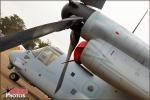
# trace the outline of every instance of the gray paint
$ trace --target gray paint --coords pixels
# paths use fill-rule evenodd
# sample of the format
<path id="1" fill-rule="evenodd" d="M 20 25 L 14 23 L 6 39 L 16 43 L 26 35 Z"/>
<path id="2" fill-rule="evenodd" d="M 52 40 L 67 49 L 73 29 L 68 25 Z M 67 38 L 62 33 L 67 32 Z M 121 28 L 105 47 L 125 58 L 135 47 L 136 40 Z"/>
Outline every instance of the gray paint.
<path id="1" fill-rule="evenodd" d="M 149 59 L 150 61 L 149 52 L 149 46 L 142 41 L 133 34 L 120 25 L 108 18 L 99 12 L 94 12 L 89 18 L 86 22 L 82 29 L 81 35 L 84 39 L 88 40 L 100 38 L 108 42 L 119 49 L 124 52 L 128 55 L 130 56 L 145 66 L 150 67 Z M 115 33 L 118 32 L 119 34 Z"/>
<path id="2" fill-rule="evenodd" d="M 84 49 L 81 55 L 81 57 L 80 59 L 83 65 L 85 66 L 91 71 L 110 84 L 115 87 L 127 94 L 128 94 L 133 97 L 144 99 L 148 99 L 149 97 L 149 69 L 138 62 L 128 55 L 112 45 L 105 41 L 101 39 L 98 39 L 94 40 L 90 40 L 87 45 Z"/>
<path id="3" fill-rule="evenodd" d="M 46 66 L 37 59 L 40 54 L 42 54 L 43 50 L 36 58 L 32 53 L 33 52 L 28 53 L 28 54 L 25 52 L 18 53 L 20 52 L 14 52 L 10 54 L 10 58 L 11 62 L 15 65 L 18 72 L 23 76 L 30 82 L 47 94 L 49 96 L 50 96 L 55 99 L 111 99 L 109 98 L 117 100 L 129 99 L 129 97 L 118 90 L 114 88 L 105 82 L 101 79 L 94 75 L 95 76 L 92 76 L 82 69 L 82 67 L 74 62 L 70 62 L 67 70 L 65 76 L 62 86 L 59 91 L 55 94 L 54 93 L 56 87 L 62 70 L 63 69 L 63 65 L 62 62 L 64 62 L 66 58 L 66 55 L 64 54 L 59 57 L 51 63 L 50 64 Z M 94 86 L 94 90 L 91 92 L 87 89 L 89 85 L 93 85 Z M 22 65 L 22 63 L 19 59 L 26 60 L 27 63 Z M 24 56 L 27 55 L 31 58 L 29 59 L 24 59 Z M 71 74 L 73 71 L 75 74 L 72 78 Z M 41 74 L 40 78 L 39 75 L 39 74 Z M 14 60 L 14 59 L 18 59 L 18 60 Z"/>

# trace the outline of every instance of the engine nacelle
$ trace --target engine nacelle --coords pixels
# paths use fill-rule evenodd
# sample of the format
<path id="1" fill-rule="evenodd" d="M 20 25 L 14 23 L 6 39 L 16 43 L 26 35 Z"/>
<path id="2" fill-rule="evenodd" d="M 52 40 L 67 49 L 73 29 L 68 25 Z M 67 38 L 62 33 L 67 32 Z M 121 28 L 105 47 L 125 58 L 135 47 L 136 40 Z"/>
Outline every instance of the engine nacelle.
<path id="1" fill-rule="evenodd" d="M 120 50 L 107 42 L 101 39 L 98 39 L 94 40 L 90 40 L 86 46 L 81 47 L 79 59 L 80 57 L 80 62 L 87 68 L 95 74 L 104 80 L 108 83 L 117 88 L 125 93 L 130 95 L 131 97 L 143 99 L 148 99 L 149 97 L 149 69 L 141 64 L 137 61 Z M 80 45 L 79 44 L 79 48 L 77 45 L 77 49 L 79 49 Z"/>

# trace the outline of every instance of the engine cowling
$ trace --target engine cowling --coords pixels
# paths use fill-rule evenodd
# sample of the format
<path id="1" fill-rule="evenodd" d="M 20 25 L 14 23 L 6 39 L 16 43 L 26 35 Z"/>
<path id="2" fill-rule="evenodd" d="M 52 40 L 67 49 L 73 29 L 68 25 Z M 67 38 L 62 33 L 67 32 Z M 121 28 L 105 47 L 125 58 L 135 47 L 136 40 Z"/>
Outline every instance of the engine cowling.
<path id="1" fill-rule="evenodd" d="M 75 49 L 74 54 L 74 61 L 79 64 L 81 64 L 80 57 L 84 49 L 88 43 L 87 41 L 83 41 L 80 43 L 79 44 Z"/>

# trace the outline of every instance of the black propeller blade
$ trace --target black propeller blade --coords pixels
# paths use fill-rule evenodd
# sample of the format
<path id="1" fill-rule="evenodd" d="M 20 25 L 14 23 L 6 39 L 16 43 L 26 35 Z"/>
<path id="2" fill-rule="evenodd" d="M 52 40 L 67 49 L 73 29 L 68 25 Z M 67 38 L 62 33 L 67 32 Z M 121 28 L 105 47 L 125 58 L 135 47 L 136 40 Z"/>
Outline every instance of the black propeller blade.
<path id="1" fill-rule="evenodd" d="M 74 31 L 72 31 L 70 37 L 70 43 L 68 52 L 66 60 L 66 62 L 63 69 L 60 77 L 56 88 L 55 93 L 61 88 L 62 83 L 64 79 L 64 78 L 68 65 L 69 62 L 68 62 L 70 59 L 72 53 L 79 41 L 80 36 L 74 33 Z"/>
<path id="2" fill-rule="evenodd" d="M 67 18 L 57 22 L 47 24 L 35 27 L 24 31 L 15 33 L 9 36 L 1 37 L 0 38 L 0 52 L 6 50 L 10 48 L 21 44 L 30 40 L 46 35 L 50 33 L 59 31 L 69 28 L 77 21 L 83 20 L 82 19 L 81 17 L 77 17 L 73 16 L 74 17 Z"/>
<path id="3" fill-rule="evenodd" d="M 82 2 L 86 5 L 90 5 L 97 8 L 102 9 L 104 4 L 106 0 L 81 0 L 81 2 Z"/>

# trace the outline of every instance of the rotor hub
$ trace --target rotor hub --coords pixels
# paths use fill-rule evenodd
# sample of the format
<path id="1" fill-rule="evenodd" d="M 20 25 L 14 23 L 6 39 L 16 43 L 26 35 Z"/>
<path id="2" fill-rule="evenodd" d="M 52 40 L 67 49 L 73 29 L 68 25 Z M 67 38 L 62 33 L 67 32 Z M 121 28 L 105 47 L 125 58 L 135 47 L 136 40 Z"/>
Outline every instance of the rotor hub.
<path id="1" fill-rule="evenodd" d="M 75 15 L 79 17 L 83 17 L 83 21 L 86 21 L 91 14 L 95 11 L 94 9 L 90 8 L 83 4 L 82 3 L 74 2 L 74 5 L 76 5 L 76 6 L 70 5 L 72 4 L 67 3 L 63 8 L 61 13 L 62 19 L 67 18 L 73 15 Z"/>

